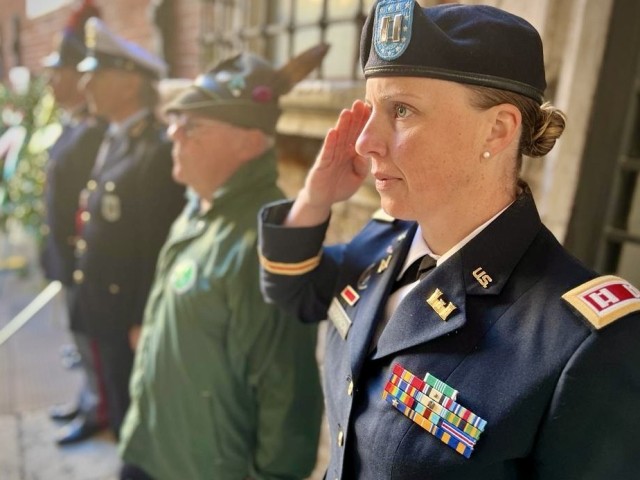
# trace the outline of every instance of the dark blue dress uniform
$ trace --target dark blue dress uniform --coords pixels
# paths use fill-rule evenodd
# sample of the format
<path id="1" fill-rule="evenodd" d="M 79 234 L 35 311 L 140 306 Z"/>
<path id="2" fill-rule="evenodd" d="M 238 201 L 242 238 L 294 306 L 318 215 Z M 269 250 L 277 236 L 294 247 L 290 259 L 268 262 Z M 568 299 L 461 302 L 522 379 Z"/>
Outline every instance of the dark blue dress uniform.
<path id="1" fill-rule="evenodd" d="M 85 187 L 106 128 L 106 123 L 90 117 L 65 123 L 60 137 L 49 150 L 46 168 L 46 182 L 45 193 L 47 234 L 44 239 L 43 249 L 41 255 L 41 263 L 46 279 L 57 280 L 67 286 L 72 285 L 72 274 L 75 267 L 76 215 L 79 193 Z"/>
<path id="2" fill-rule="evenodd" d="M 617 277 L 599 278 L 569 255 L 542 224 L 530 194 L 523 194 L 473 239 L 427 275 L 400 303 L 374 346 L 371 340 L 416 229 L 416 223 L 387 219 L 374 219 L 347 245 L 321 248 L 327 224 L 310 228 L 282 228 L 290 204 L 273 204 L 261 212 L 261 249 L 264 295 L 308 323 L 330 318 L 327 335 L 324 384 L 331 442 L 331 458 L 326 478 L 359 479 L 558 479 L 634 479 L 640 471 L 640 450 L 635 431 L 640 422 L 640 314 L 640 291 Z M 459 392 L 456 401 L 486 421 L 486 427 L 467 459 L 382 398 L 396 364 L 420 378 L 429 373 Z"/>
<path id="3" fill-rule="evenodd" d="M 80 197 L 79 225 L 80 233 L 76 248 L 76 267 L 73 273 L 74 284 L 71 297 L 71 327 L 97 340 L 104 370 L 111 424 L 117 431 L 128 405 L 128 382 L 133 360 L 133 352 L 129 346 L 128 333 L 133 326 L 141 324 L 144 308 L 154 273 L 157 256 L 172 223 L 184 205 L 184 189 L 173 181 L 171 174 L 172 165 L 171 144 L 166 137 L 164 127 L 156 121 L 151 112 L 129 127 L 125 135 L 112 140 L 106 158 L 94 168 L 92 175 Z"/>

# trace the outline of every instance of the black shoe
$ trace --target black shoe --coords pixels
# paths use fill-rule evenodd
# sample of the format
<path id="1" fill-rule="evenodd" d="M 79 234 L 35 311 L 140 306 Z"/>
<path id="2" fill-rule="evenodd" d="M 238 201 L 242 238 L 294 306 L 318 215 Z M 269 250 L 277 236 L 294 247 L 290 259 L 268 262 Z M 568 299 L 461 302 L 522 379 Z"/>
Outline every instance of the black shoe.
<path id="1" fill-rule="evenodd" d="M 58 421 L 68 421 L 72 420 L 78 416 L 79 410 L 78 406 L 73 404 L 67 404 L 65 405 L 58 405 L 54 406 L 49 409 L 49 416 L 51 420 Z"/>
<path id="2" fill-rule="evenodd" d="M 80 442 L 89 438 L 104 428 L 104 427 L 88 422 L 83 416 L 79 416 L 59 429 L 56 439 L 56 443 L 61 446 Z"/>

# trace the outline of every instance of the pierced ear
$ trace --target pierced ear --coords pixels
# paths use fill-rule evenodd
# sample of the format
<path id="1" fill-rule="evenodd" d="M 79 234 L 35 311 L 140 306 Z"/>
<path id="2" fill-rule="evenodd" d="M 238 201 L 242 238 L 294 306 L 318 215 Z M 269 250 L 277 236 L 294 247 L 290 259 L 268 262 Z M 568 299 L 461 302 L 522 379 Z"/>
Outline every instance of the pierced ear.
<path id="1" fill-rule="evenodd" d="M 518 108 L 514 105 L 506 103 L 495 106 L 490 109 L 492 125 L 490 133 L 486 140 L 486 148 L 492 155 L 496 155 L 504 150 L 515 141 L 519 141 L 520 126 L 522 122 L 522 115 Z"/>

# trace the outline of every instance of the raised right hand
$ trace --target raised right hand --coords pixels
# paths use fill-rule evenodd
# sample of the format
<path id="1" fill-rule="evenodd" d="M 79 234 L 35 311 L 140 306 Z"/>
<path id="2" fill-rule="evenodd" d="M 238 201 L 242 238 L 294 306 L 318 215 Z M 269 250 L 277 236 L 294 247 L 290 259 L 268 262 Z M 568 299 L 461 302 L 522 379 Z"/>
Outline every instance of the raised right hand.
<path id="1" fill-rule="evenodd" d="M 328 132 L 321 149 L 314 163 L 307 176 L 304 186 L 296 198 L 285 224 L 289 226 L 311 226 L 320 224 L 328 218 L 333 204 L 350 198 L 358 189 L 370 171 L 369 160 L 356 153 L 355 144 L 371 113 L 370 107 L 360 100 L 356 100 L 350 109 L 346 109 L 341 112 L 335 127 Z"/>

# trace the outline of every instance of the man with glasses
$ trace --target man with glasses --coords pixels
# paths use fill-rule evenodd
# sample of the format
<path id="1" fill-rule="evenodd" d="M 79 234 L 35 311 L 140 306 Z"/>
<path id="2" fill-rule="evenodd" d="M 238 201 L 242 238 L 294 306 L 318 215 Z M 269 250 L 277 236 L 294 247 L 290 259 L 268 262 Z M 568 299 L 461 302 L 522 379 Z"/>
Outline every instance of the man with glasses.
<path id="1" fill-rule="evenodd" d="M 275 126 L 280 113 L 278 98 L 319 64 L 328 48 L 319 46 L 294 59 L 279 71 L 257 56 L 244 53 L 225 61 L 199 77 L 166 107 L 173 146 L 173 178 L 188 187 L 190 201 L 174 225 L 159 257 L 157 275 L 149 297 L 131 383 L 132 402 L 123 427 L 120 448 L 125 464 L 120 475 L 123 480 L 187 478 L 191 480 L 306 478 L 312 471 L 316 458 L 322 402 L 315 356 L 316 329 L 296 322 L 271 305 L 264 304 L 259 290 L 256 219 L 260 205 L 284 197 L 276 185 L 277 175 L 274 147 Z"/>

